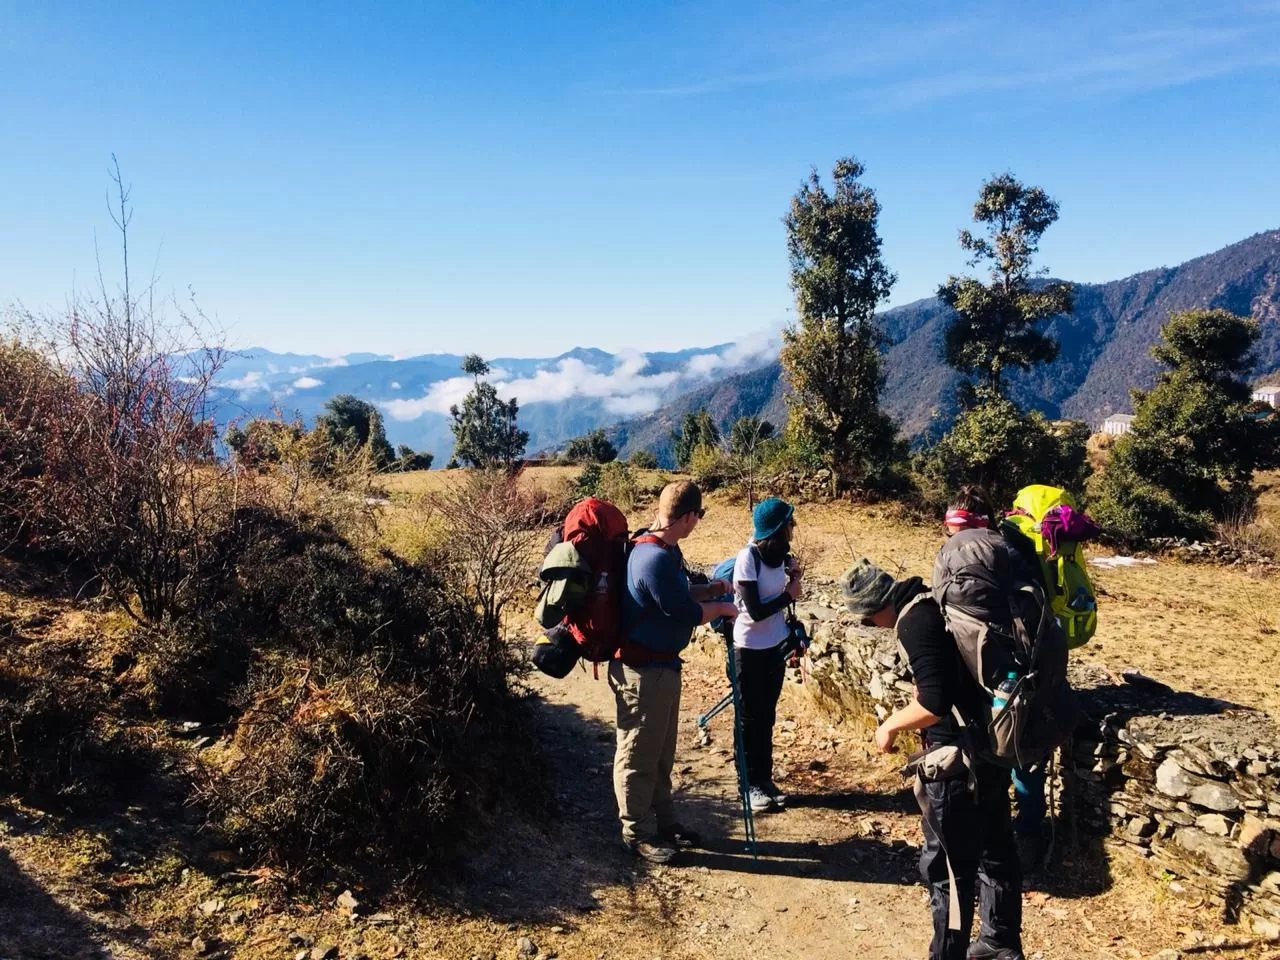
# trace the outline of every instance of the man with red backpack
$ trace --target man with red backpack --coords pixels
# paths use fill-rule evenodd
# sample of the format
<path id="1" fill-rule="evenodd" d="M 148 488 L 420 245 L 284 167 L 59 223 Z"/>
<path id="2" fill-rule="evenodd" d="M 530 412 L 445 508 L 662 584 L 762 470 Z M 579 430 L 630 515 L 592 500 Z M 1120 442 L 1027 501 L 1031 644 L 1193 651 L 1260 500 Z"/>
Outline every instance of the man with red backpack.
<path id="1" fill-rule="evenodd" d="M 734 603 L 709 600 L 730 591 L 732 586 L 720 581 L 692 587 L 678 543 L 692 533 L 705 513 L 699 488 L 690 481 L 668 483 L 660 495 L 656 521 L 650 529 L 635 539 L 627 562 L 626 587 L 622 592 L 622 637 L 618 656 L 608 667 L 609 682 L 616 698 L 617 738 L 613 777 L 625 848 L 649 862 L 668 863 L 680 849 L 698 845 L 700 838 L 677 822 L 671 795 L 671 776 L 676 754 L 681 686 L 681 654 L 696 627 L 718 617 L 733 618 L 738 614 Z M 650 817 L 656 820 L 656 833 L 644 834 Z"/>

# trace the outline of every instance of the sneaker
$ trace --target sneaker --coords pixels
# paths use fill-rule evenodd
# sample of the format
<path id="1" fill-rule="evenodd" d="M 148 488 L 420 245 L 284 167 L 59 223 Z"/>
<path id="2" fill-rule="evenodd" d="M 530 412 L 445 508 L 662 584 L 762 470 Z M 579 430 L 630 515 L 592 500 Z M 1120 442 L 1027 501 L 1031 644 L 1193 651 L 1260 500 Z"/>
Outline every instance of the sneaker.
<path id="1" fill-rule="evenodd" d="M 749 806 L 752 813 L 761 813 L 773 811 L 780 809 L 773 799 L 763 788 L 752 786 L 749 791 L 748 800 Z"/>
<path id="2" fill-rule="evenodd" d="M 778 807 L 782 808 L 786 805 L 788 798 L 786 794 L 782 792 L 778 786 L 771 780 L 765 785 L 764 789 Z"/>
<path id="3" fill-rule="evenodd" d="M 1019 949 L 993 946 L 980 939 L 970 945 L 966 954 L 967 960 L 1024 960 L 1024 953 Z"/>
<path id="4" fill-rule="evenodd" d="M 654 864 L 665 864 L 671 862 L 678 852 L 675 847 L 665 842 L 656 842 L 640 839 L 623 840 L 625 849 L 634 856 Z"/>
<path id="5" fill-rule="evenodd" d="M 679 823 L 658 832 L 659 839 L 673 846 L 678 850 L 684 850 L 702 847 L 702 838 L 697 832 L 683 827 Z"/>

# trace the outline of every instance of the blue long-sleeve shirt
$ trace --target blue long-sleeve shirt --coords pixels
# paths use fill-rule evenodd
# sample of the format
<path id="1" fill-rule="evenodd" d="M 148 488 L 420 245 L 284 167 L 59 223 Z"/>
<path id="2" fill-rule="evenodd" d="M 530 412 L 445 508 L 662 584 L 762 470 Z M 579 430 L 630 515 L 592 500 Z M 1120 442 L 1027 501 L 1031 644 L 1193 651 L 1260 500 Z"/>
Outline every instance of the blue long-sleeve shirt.
<path id="1" fill-rule="evenodd" d="M 680 667 L 679 653 L 689 644 L 694 629 L 702 622 L 702 606 L 691 597 L 689 580 L 679 548 L 674 546 L 663 547 L 653 543 L 639 543 L 632 549 L 627 566 L 627 588 L 622 597 L 623 628 L 628 641 L 658 655 L 650 658 L 649 665 Z"/>

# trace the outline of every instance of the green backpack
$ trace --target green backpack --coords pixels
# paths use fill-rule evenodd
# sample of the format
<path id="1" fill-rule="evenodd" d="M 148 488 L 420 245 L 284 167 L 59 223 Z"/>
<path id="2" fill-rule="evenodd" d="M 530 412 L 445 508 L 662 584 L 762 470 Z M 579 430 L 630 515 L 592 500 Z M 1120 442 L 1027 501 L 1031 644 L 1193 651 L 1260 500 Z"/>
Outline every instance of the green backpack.
<path id="1" fill-rule="evenodd" d="M 1042 485 L 1030 485 L 1019 491 L 1005 519 L 1034 544 L 1038 553 L 1052 611 L 1063 627 L 1069 650 L 1082 646 L 1096 633 L 1098 619 L 1096 593 L 1087 571 L 1081 541 L 1097 533 L 1097 527 L 1079 509 L 1070 493 L 1061 488 Z"/>

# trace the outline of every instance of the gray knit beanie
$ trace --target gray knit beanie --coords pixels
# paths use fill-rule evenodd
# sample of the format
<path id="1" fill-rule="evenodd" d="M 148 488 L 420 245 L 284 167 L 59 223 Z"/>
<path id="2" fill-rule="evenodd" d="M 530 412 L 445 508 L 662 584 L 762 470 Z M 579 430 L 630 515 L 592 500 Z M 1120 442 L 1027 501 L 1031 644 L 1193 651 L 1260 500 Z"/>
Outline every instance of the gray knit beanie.
<path id="1" fill-rule="evenodd" d="M 895 583 L 894 578 L 864 558 L 841 577 L 842 592 L 846 608 L 855 615 L 864 617 L 872 615 L 883 609 L 890 604 Z"/>

